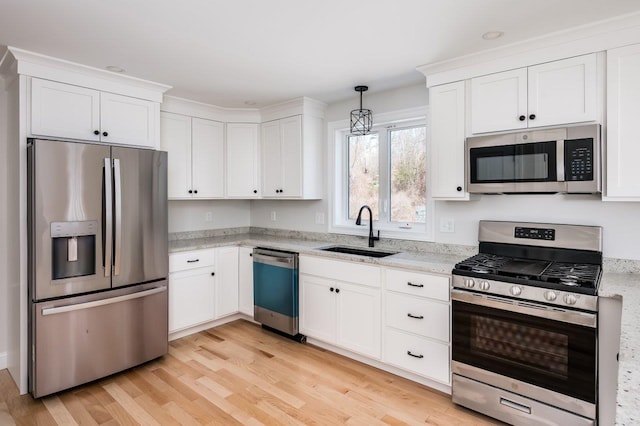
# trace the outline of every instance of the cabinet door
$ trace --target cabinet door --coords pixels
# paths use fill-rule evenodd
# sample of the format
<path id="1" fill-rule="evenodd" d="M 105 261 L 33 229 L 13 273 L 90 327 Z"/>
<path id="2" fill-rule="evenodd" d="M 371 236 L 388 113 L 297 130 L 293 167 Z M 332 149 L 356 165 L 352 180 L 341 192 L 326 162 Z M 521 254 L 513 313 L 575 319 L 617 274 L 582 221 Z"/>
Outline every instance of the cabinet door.
<path id="1" fill-rule="evenodd" d="M 336 309 L 337 313 L 336 326 L 336 344 L 358 353 L 380 359 L 381 345 L 381 301 L 380 290 L 347 283 L 336 282 Z"/>
<path id="2" fill-rule="evenodd" d="M 452 200 L 464 200 L 469 198 L 469 194 L 465 190 L 465 121 L 464 117 L 465 111 L 465 89 L 464 82 L 456 82 L 430 88 L 429 93 L 431 108 L 431 124 L 430 129 L 431 133 L 430 174 L 432 195 L 433 199 Z"/>
<path id="3" fill-rule="evenodd" d="M 282 181 L 281 192 L 278 194 L 282 197 L 298 197 L 302 196 L 302 118 L 300 115 L 280 120 L 280 126 L 281 146 L 280 151 L 281 157 Z"/>
<path id="4" fill-rule="evenodd" d="M 278 120 L 262 124 L 261 150 L 262 162 L 262 178 L 263 188 L 262 195 L 265 197 L 275 197 L 279 196 L 279 192 L 282 187 L 282 174 L 281 147 L 280 122 Z"/>
<path id="5" fill-rule="evenodd" d="M 100 98 L 100 115 L 101 141 L 108 143 L 132 145 L 147 147 L 157 147 L 158 137 L 158 130 L 159 103 L 115 94 L 102 92 Z"/>
<path id="6" fill-rule="evenodd" d="M 607 51 L 607 129 L 606 152 L 606 197 L 612 200 L 640 200 L 640 169 L 637 164 L 637 160 L 640 156 L 640 143 L 638 139 L 638 117 L 640 117 L 640 43 Z"/>
<path id="7" fill-rule="evenodd" d="M 224 196 L 224 123 L 214 121 L 192 118 L 192 185 L 194 198 L 220 198 Z"/>
<path id="8" fill-rule="evenodd" d="M 35 136 L 43 136 L 85 140 L 100 141 L 100 95 L 98 91 L 66 84 L 32 78 L 31 83 L 31 134 Z"/>
<path id="9" fill-rule="evenodd" d="M 191 198 L 190 189 L 191 191 L 191 118 L 186 116 L 163 112 L 161 114 L 161 149 L 168 152 L 168 199 L 187 199 Z"/>
<path id="10" fill-rule="evenodd" d="M 533 127 L 592 121 L 596 120 L 597 106 L 597 79 L 596 54 L 582 56 L 533 66 L 528 68 L 528 126 Z"/>
<path id="11" fill-rule="evenodd" d="M 214 275 L 214 268 L 208 267 L 174 273 L 170 274 L 169 283 L 170 287 L 169 292 L 169 332 L 177 331 L 192 326 L 209 321 L 214 320 Z"/>
<path id="12" fill-rule="evenodd" d="M 216 274 L 215 305 L 215 313 L 217 318 L 238 312 L 238 267 L 239 263 L 238 254 L 238 247 L 224 247 L 216 249 L 216 263 L 217 267 Z"/>
<path id="13" fill-rule="evenodd" d="M 300 332 L 310 337 L 330 343 L 335 343 L 336 309 L 336 298 L 335 287 L 332 281 L 327 280 L 311 276 L 300 274 L 299 278 L 300 290 L 300 302 L 299 306 L 300 322 Z"/>
<path id="14" fill-rule="evenodd" d="M 515 70 L 478 77 L 471 80 L 471 133 L 478 133 L 527 128 L 527 68 L 522 68 Z"/>
<path id="15" fill-rule="evenodd" d="M 253 317 L 254 309 L 253 286 L 253 258 L 252 256 L 253 248 L 249 247 L 239 247 L 239 254 L 238 280 L 239 290 L 239 311 L 242 313 Z"/>
<path id="16" fill-rule="evenodd" d="M 226 156 L 226 165 L 227 169 L 226 178 L 226 196 L 233 197 L 251 198 L 260 196 L 259 179 L 259 151 L 258 124 L 246 123 L 227 123 Z"/>

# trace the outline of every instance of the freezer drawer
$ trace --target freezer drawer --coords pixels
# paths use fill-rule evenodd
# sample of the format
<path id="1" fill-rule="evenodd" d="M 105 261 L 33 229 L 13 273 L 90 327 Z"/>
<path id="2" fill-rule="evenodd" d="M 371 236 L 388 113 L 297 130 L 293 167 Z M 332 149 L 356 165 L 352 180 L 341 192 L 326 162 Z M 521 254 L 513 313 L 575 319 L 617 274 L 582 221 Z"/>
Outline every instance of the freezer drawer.
<path id="1" fill-rule="evenodd" d="M 93 295 L 32 304 L 32 350 L 29 386 L 34 397 L 40 397 L 94 380 L 126 369 L 166 354 L 168 350 L 167 281 L 163 280 L 148 285 L 132 287 Z"/>

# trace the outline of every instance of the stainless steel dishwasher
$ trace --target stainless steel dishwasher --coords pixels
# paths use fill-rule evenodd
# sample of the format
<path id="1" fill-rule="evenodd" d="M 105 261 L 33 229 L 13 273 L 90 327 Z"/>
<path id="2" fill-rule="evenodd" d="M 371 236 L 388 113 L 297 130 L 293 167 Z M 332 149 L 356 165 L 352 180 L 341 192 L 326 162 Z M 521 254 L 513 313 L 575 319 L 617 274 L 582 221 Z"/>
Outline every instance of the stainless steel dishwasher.
<path id="1" fill-rule="evenodd" d="M 299 312 L 298 307 L 299 300 L 298 281 L 298 253 L 278 250 L 267 248 L 258 247 L 253 249 L 254 293 L 254 319 L 265 328 L 302 342 L 306 341 L 306 337 L 298 333 Z"/>

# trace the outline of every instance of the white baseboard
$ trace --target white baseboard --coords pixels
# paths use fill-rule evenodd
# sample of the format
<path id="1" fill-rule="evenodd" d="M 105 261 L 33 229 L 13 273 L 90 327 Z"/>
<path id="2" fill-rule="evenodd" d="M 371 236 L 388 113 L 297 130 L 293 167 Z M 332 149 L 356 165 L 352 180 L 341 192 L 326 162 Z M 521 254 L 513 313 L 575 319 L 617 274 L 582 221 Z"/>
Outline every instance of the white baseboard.
<path id="1" fill-rule="evenodd" d="M 8 368 L 7 367 L 7 352 L 0 352 L 0 370 Z"/>

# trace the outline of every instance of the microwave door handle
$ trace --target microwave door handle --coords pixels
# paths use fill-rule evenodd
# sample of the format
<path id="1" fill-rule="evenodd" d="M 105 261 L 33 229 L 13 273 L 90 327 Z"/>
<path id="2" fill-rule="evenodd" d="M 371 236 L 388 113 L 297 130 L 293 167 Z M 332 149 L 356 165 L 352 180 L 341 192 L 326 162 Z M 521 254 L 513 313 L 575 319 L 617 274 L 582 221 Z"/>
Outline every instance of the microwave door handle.
<path id="1" fill-rule="evenodd" d="M 113 187 L 112 176 L 111 158 L 104 158 L 103 163 L 104 184 L 103 199 L 103 249 L 104 277 L 111 277 L 112 259 L 112 252 L 113 248 L 112 243 L 113 239 L 112 231 L 113 227 L 112 214 Z"/>
<path id="2" fill-rule="evenodd" d="M 556 157 L 557 179 L 558 182 L 565 182 L 565 171 L 564 150 L 565 140 L 559 139 L 556 144 Z"/>
<path id="3" fill-rule="evenodd" d="M 120 159 L 113 159 L 114 167 L 114 187 L 115 191 L 114 195 L 114 209 L 115 221 L 114 226 L 115 230 L 114 235 L 114 275 L 117 276 L 120 274 L 121 265 L 122 233 L 122 193 L 121 178 Z"/>

